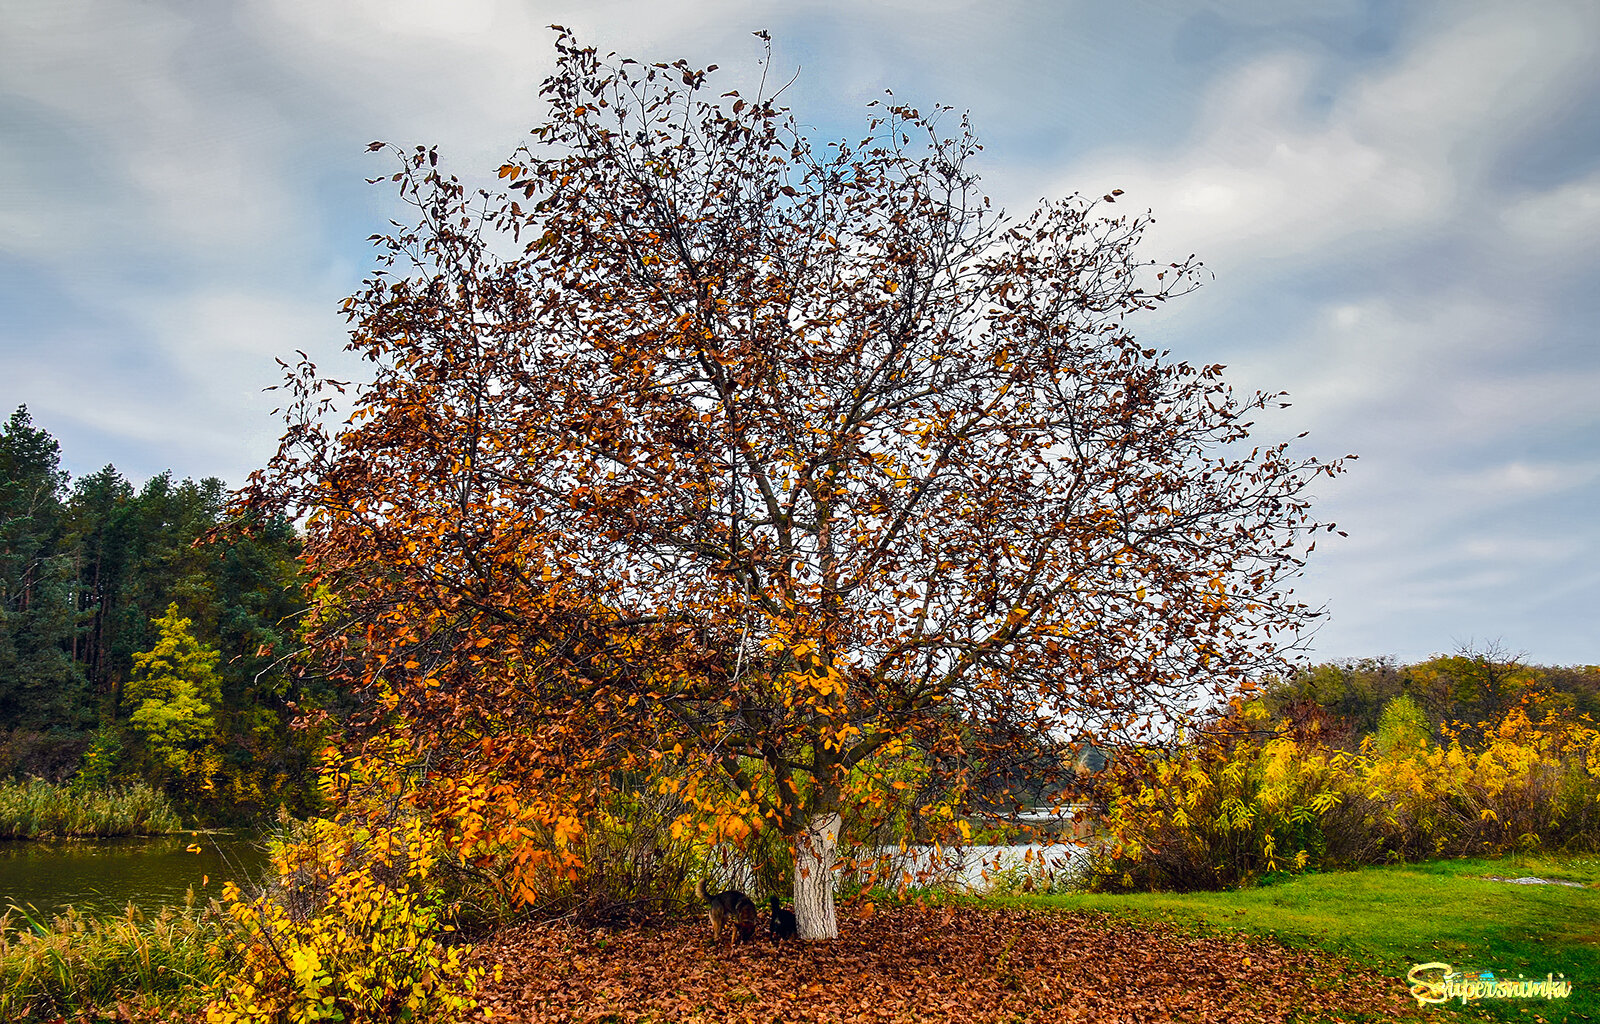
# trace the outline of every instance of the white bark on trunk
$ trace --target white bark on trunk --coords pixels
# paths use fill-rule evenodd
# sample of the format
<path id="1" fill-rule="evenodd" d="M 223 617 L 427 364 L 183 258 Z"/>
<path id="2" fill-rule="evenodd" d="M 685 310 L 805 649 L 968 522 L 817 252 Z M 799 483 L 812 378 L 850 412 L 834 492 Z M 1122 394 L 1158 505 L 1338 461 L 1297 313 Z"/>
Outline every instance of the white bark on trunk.
<path id="1" fill-rule="evenodd" d="M 833 939 L 838 937 L 834 887 L 834 872 L 841 821 L 839 813 L 815 815 L 808 821 L 806 830 L 796 840 L 796 871 L 794 901 L 798 937 L 803 940 Z"/>

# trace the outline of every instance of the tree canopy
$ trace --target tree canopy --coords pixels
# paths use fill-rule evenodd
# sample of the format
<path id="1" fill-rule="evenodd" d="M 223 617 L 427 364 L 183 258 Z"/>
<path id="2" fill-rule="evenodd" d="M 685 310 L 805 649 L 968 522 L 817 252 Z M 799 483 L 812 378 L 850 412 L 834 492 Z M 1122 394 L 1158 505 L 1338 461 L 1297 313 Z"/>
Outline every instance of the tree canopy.
<path id="1" fill-rule="evenodd" d="M 498 171 L 501 191 L 468 189 L 423 146 L 405 153 L 394 177 L 417 222 L 377 239 L 380 267 L 347 303 L 352 349 L 372 366 L 345 424 L 329 424 L 330 386 L 308 361 L 289 368 L 288 433 L 245 497 L 255 509 L 306 517 L 305 557 L 320 595 L 308 635 L 318 669 L 370 695 L 374 714 L 409 737 L 429 777 L 424 790 L 465 848 L 554 826 L 556 858 L 570 858 L 583 807 L 625 768 L 682 797 L 721 839 L 776 829 L 797 851 L 796 906 L 803 937 L 836 935 L 831 880 L 842 815 L 874 813 L 907 785 L 884 767 L 912 760 L 940 767 L 943 801 L 914 826 L 932 830 L 965 798 L 972 763 L 1183 713 L 1274 662 L 1312 612 L 1287 588 L 1311 547 L 1310 482 L 1341 468 L 1251 440 L 1253 417 L 1280 396 L 1235 394 L 1216 365 L 1193 366 L 1136 340 L 1125 321 L 1194 286 L 1198 263 L 1148 263 L 1135 252 L 1148 218 L 1115 214 L 1116 195 L 1048 201 L 1018 220 L 992 209 L 972 167 L 979 148 L 964 118 L 875 103 L 862 141 L 814 144 L 770 92 L 714 94 L 710 69 L 603 58 L 561 30 L 545 122 Z"/>

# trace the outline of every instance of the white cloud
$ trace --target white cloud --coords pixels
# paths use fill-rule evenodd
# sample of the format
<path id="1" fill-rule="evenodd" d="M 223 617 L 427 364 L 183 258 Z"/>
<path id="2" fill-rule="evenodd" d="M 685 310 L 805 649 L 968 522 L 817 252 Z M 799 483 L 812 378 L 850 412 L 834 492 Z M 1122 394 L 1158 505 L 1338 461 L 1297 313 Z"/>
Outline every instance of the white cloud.
<path id="1" fill-rule="evenodd" d="M 338 347 L 344 340 L 344 324 L 332 301 L 317 302 L 302 295 L 284 297 L 236 288 L 223 287 L 160 298 L 133 311 L 141 324 L 141 333 L 164 337 L 163 349 L 183 365 L 194 365 L 219 356 L 234 360 L 264 361 L 270 367 L 272 358 L 301 349 Z"/>
<path id="2" fill-rule="evenodd" d="M 305 222 L 284 174 L 287 144 L 294 128 L 280 115 L 273 97 L 235 87 L 227 53 L 209 48 L 202 10 L 181 12 L 156 5 L 121 6 L 66 0 L 58 4 L 28 4 L 0 37 L 0 93 L 8 105 L 31 114 L 29 162 L 11 161 L 0 167 L 0 189 L 27 193 L 31 202 L 7 215 L 8 227 L 19 228 L 7 248 L 46 262 L 81 260 L 91 238 L 101 258 L 149 260 L 153 253 L 198 248 L 214 259 L 256 252 Z"/>
<path id="3" fill-rule="evenodd" d="M 1193 145 L 1155 160 L 1135 155 L 1105 154 L 1071 171 L 1065 180 L 1081 182 L 1092 193 L 1121 187 L 1126 193 L 1122 201 L 1155 212 L 1150 250 L 1176 254 L 1197 253 L 1212 266 L 1227 269 L 1248 261 L 1325 255 L 1328 244 L 1440 216 L 1449 183 L 1437 168 L 1411 163 L 1345 123 L 1316 124 L 1295 109 L 1314 70 L 1306 58 L 1281 55 L 1258 61 L 1236 73 L 1204 107 Z"/>
<path id="4" fill-rule="evenodd" d="M 1516 4 L 1490 4 L 1456 13 L 1449 24 L 1440 26 L 1394 69 L 1358 83 L 1341 106 L 1339 119 L 1350 124 L 1353 130 L 1418 163 L 1450 166 L 1455 173 L 1471 175 L 1511 137 L 1587 77 L 1593 58 L 1593 41 L 1600 19 L 1593 5 L 1570 3 Z"/>
<path id="5" fill-rule="evenodd" d="M 1325 59 L 1289 50 L 1254 59 L 1221 79 L 1203 104 L 1189 146 L 1155 155 L 1134 151 L 1093 155 L 1061 178 L 1094 193 L 1122 187 L 1126 202 L 1155 211 L 1152 251 L 1197 254 L 1224 271 L 1285 257 L 1315 263 L 1445 225 L 1481 198 L 1482 179 L 1491 163 L 1535 115 L 1587 84 L 1598 17 L 1578 5 L 1530 7 L 1494 6 L 1442 27 L 1392 67 L 1361 75 L 1340 89 L 1324 114 L 1306 104 L 1325 71 Z"/>
<path id="6" fill-rule="evenodd" d="M 1544 191 L 1526 195 L 1516 201 L 1501 214 L 1501 220 L 1513 239 L 1530 248 L 1564 256 L 1571 256 L 1582 250 L 1593 249 L 1600 240 L 1600 171 Z"/>
<path id="7" fill-rule="evenodd" d="M 417 0 L 328 4 L 317 0 L 277 0 L 254 11 L 250 29 L 256 43 L 299 75 L 316 82 L 345 113 L 342 126 L 363 138 L 382 138 L 404 144 L 439 144 L 454 164 L 490 173 L 545 113 L 537 88 L 554 67 L 552 23 L 572 28 L 582 44 L 623 51 L 641 59 L 666 59 L 710 53 L 752 55 L 760 52 L 743 24 L 752 14 L 748 6 L 731 0 L 689 4 L 655 3 L 644 0 L 526 4 L 510 0 L 474 0 L 453 5 Z M 741 76 L 730 68 L 729 81 Z"/>
<path id="8" fill-rule="evenodd" d="M 1303 593 L 1322 595 L 1330 602 L 1333 618 L 1315 641 L 1319 657 L 1384 653 L 1421 658 L 1459 634 L 1506 635 L 1546 659 L 1576 659 L 1587 642 L 1571 608 L 1543 608 L 1544 596 L 1574 568 L 1592 565 L 1600 539 L 1590 510 L 1600 497 L 1600 450 L 1594 445 L 1600 366 L 1556 355 L 1530 359 L 1542 341 L 1527 299 L 1463 289 L 1410 297 L 1382 291 L 1340 296 L 1308 310 L 1303 326 L 1273 345 L 1259 346 L 1235 361 L 1236 377 L 1287 387 L 1296 406 L 1284 414 L 1294 429 L 1310 429 L 1317 450 L 1354 451 L 1361 456 L 1345 476 L 1318 485 L 1317 512 L 1351 535 L 1322 541 Z M 1281 437 L 1285 428 L 1274 416 L 1263 423 Z"/>
<path id="9" fill-rule="evenodd" d="M 1564 539 L 1528 537 L 1508 537 L 1497 535 L 1467 537 L 1461 544 L 1461 551 L 1464 556 L 1476 560 L 1516 564 L 1553 563 L 1569 559 L 1573 553 L 1571 544 Z"/>
<path id="10" fill-rule="evenodd" d="M 100 311 L 106 327 L 52 331 L 29 350 L 8 356 L 8 393 L 14 390 L 58 436 L 99 438 L 98 446 L 113 450 L 146 449 L 136 455 L 112 455 L 123 470 L 139 478 L 167 466 L 186 467 L 179 472 L 220 476 L 236 485 L 272 454 L 281 424 L 271 413 L 283 397 L 263 391 L 283 379 L 274 357 L 293 360 L 295 348 L 314 353 L 322 371 L 338 378 L 358 369 L 353 358 L 341 352 L 345 328 L 331 295 L 277 294 L 224 287 L 147 298 L 122 294 L 103 298 Z M 65 451 L 81 471 L 84 451 Z"/>
<path id="11" fill-rule="evenodd" d="M 1588 382 L 1582 374 L 1551 374 L 1517 360 L 1521 334 L 1520 307 L 1465 289 L 1424 296 L 1373 291 L 1342 296 L 1309 308 L 1289 332 L 1232 357 L 1232 378 L 1253 388 L 1287 389 L 1294 407 L 1290 415 L 1296 430 L 1310 429 L 1323 440 L 1342 436 L 1366 442 L 1444 449 L 1480 442 L 1536 415 L 1542 422 L 1554 415 L 1587 416 Z"/>
<path id="12" fill-rule="evenodd" d="M 1453 475 L 1442 482 L 1445 493 L 1455 502 L 1468 499 L 1497 504 L 1543 498 L 1563 492 L 1582 488 L 1600 478 L 1600 462 L 1589 460 L 1534 463 L 1521 460 L 1512 460 L 1465 473 Z"/>

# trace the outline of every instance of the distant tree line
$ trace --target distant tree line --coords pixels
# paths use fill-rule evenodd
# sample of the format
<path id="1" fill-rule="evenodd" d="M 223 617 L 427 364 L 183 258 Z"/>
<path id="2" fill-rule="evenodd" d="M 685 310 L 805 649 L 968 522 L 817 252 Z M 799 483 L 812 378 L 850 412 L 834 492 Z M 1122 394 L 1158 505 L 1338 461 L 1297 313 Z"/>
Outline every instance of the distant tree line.
<path id="1" fill-rule="evenodd" d="M 1457 732 L 1473 742 L 1527 697 L 1539 695 L 1535 715 L 1577 720 L 1585 715 L 1600 721 L 1600 666 L 1546 666 L 1527 663 L 1524 655 L 1495 642 L 1462 645 L 1452 652 L 1407 665 L 1387 657 L 1334 661 L 1313 666 L 1291 676 L 1269 682 L 1260 698 L 1267 713 L 1295 733 L 1313 736 L 1332 746 L 1353 746 L 1368 734 L 1382 738 L 1386 721 L 1390 729 L 1416 730 L 1435 742 Z"/>
<path id="2" fill-rule="evenodd" d="M 182 805 L 213 820 L 255 815 L 283 803 L 300 810 L 311 797 L 317 736 L 289 727 L 298 710 L 324 703 L 328 694 L 306 692 L 287 665 L 303 603 L 297 576 L 298 538 L 289 522 L 263 523 L 248 536 L 199 543 L 222 520 L 226 491 L 220 479 L 174 481 L 166 472 L 137 487 L 111 466 L 72 482 L 60 466 L 60 444 L 21 407 L 0 432 L 0 778 L 36 777 L 103 786 L 144 778 L 165 790 Z"/>

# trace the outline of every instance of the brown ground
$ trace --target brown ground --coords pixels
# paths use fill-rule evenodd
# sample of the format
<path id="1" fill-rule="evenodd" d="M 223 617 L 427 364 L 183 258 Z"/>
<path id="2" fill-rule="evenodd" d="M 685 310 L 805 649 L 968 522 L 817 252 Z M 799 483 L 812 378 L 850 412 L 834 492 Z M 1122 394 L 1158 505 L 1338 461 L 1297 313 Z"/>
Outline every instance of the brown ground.
<path id="1" fill-rule="evenodd" d="M 1187 936 L 1153 925 L 1134 926 L 1091 915 L 911 906 L 879 910 L 866 919 L 841 917 L 841 939 L 830 943 L 787 943 L 777 949 L 764 937 L 732 949 L 711 949 L 705 920 L 614 933 L 564 926 L 533 926 L 510 931 L 479 947 L 484 965 L 500 965 L 501 981 L 486 980 L 479 994 L 497 1022 L 957 1022 L 1156 1021 L 1416 1020 L 1415 1005 L 1401 985 L 1338 960 L 1255 940 Z"/>

